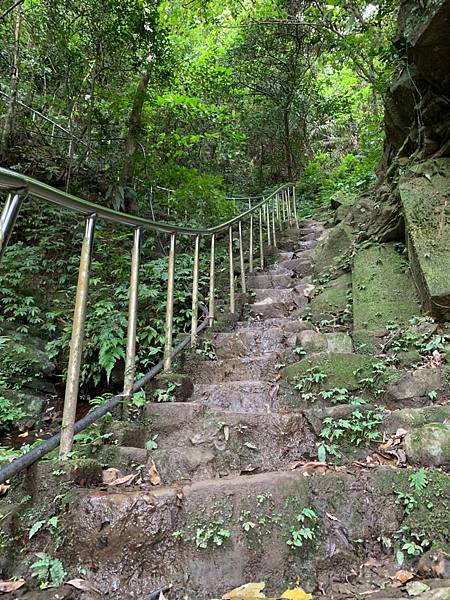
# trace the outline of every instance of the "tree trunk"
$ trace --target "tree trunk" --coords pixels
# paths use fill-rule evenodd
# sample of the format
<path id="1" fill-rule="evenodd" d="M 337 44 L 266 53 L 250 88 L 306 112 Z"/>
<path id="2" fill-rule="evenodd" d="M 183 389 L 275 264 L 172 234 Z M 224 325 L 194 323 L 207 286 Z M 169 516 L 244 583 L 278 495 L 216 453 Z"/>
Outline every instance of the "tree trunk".
<path id="1" fill-rule="evenodd" d="M 0 144 L 1 155 L 5 158 L 10 144 L 11 133 L 13 129 L 15 114 L 17 99 L 17 93 L 19 77 L 19 62 L 20 40 L 20 34 L 22 14 L 22 6 L 20 3 L 16 9 L 14 32 L 14 44 L 12 60 L 12 64 L 10 84 L 10 94 L 7 112 L 3 128 Z"/>
<path id="2" fill-rule="evenodd" d="M 125 188 L 131 187 L 134 175 L 134 159 L 138 144 L 138 140 L 141 124 L 143 106 L 150 78 L 151 70 L 151 59 L 148 59 L 148 63 L 141 75 L 136 91 L 128 123 L 128 130 L 125 142 L 125 146 L 124 161 L 120 177 L 120 185 L 125 189 L 124 198 L 124 205 L 125 211 L 137 215 L 139 211 L 138 204 L 134 196 L 130 195 Z"/>
<path id="3" fill-rule="evenodd" d="M 293 162 L 291 144 L 290 128 L 289 119 L 289 112 L 286 108 L 283 112 L 284 132 L 284 141 L 286 158 L 286 162 L 288 177 L 288 181 L 293 182 L 294 181 L 293 166 Z"/>

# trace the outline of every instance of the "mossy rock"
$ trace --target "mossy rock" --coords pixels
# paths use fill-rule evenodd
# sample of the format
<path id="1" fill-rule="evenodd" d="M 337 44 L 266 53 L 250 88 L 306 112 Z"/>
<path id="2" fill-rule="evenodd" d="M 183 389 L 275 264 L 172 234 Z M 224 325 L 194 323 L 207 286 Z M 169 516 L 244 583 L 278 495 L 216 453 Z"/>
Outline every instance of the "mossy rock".
<path id="1" fill-rule="evenodd" d="M 411 429 L 432 423 L 443 423 L 450 418 L 450 406 L 446 405 L 432 406 L 417 408 L 408 408 L 392 411 L 390 415 L 383 420 L 383 427 L 387 430 L 395 432 L 399 428 Z"/>
<path id="2" fill-rule="evenodd" d="M 386 244 L 375 244 L 360 250 L 354 258 L 352 285 L 354 330 L 363 339 L 365 333 L 376 335 L 384 333 L 386 323 L 390 321 L 405 323 L 420 312 L 420 305 L 406 259 L 397 251 L 395 242 Z"/>
<path id="3" fill-rule="evenodd" d="M 405 438 L 405 448 L 409 463 L 428 466 L 446 466 L 450 465 L 450 425 L 442 423 L 432 423 L 412 430 Z"/>
<path id="4" fill-rule="evenodd" d="M 400 181 L 399 188 L 405 219 L 411 266 L 423 300 L 427 308 L 439 320 L 450 320 L 450 281 L 448 275 L 450 260 L 450 229 L 448 199 L 450 192 L 450 158 L 440 158 L 412 166 Z"/>
<path id="5" fill-rule="evenodd" d="M 332 228 L 326 238 L 317 245 L 314 251 L 314 272 L 316 275 L 326 271 L 333 270 L 339 267 L 339 259 L 345 255 L 350 249 L 353 243 L 354 237 L 353 229 L 345 223 L 341 222 L 336 227 Z"/>
<path id="6" fill-rule="evenodd" d="M 347 294 L 351 280 L 351 274 L 346 273 L 331 281 L 324 290 L 320 292 L 312 298 L 311 305 L 311 315 L 314 320 L 318 320 L 331 317 L 342 313 L 346 310 L 348 303 L 348 298 Z"/>
<path id="7" fill-rule="evenodd" d="M 328 390 L 336 387 L 345 388 L 352 392 L 360 387 L 359 380 L 363 378 L 372 376 L 372 362 L 368 356 L 357 354 L 333 353 L 320 353 L 304 359 L 285 368 L 284 373 L 286 379 L 291 382 L 305 375 L 310 369 L 314 369 L 326 375 L 325 379 L 320 385 L 321 389 Z"/>

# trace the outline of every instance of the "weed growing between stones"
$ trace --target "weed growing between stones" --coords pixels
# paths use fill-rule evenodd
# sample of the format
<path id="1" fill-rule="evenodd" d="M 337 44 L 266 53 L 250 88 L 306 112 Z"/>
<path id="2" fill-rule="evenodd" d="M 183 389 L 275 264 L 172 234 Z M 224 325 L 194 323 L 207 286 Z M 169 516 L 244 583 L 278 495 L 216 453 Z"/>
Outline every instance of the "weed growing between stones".
<path id="1" fill-rule="evenodd" d="M 366 412 L 362 412 L 357 409 L 351 413 L 350 417 L 337 419 L 330 417 L 323 418 L 323 427 L 319 435 L 323 440 L 319 446 L 319 455 L 323 458 L 325 452 L 325 459 L 327 453 L 337 457 L 342 457 L 339 447 L 349 445 L 358 447 L 380 439 L 380 433 L 378 429 L 382 421 L 383 417 L 381 412 L 370 410 Z"/>

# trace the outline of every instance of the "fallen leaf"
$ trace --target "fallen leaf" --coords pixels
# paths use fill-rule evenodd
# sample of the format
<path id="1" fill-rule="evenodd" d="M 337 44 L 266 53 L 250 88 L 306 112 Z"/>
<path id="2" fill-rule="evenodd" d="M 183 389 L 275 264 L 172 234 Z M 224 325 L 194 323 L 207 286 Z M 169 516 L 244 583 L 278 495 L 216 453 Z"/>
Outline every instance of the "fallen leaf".
<path id="1" fill-rule="evenodd" d="M 159 473 L 155 464 L 153 460 L 149 471 L 149 476 L 151 484 L 156 486 L 160 484 L 161 483 L 161 479 Z"/>
<path id="2" fill-rule="evenodd" d="M 339 519 L 338 518 L 334 516 L 329 513 L 326 513 L 326 515 L 330 520 L 339 522 Z"/>
<path id="3" fill-rule="evenodd" d="M 298 468 L 299 467 L 310 468 L 327 467 L 327 463 L 325 462 L 316 461 L 310 462 L 294 461 L 288 465 L 288 469 L 290 470 L 294 470 Z"/>
<path id="4" fill-rule="evenodd" d="M 102 479 L 104 484 L 109 485 L 119 477 L 120 471 L 116 468 L 108 468 L 102 472 Z"/>
<path id="5" fill-rule="evenodd" d="M 132 482 L 136 477 L 138 475 L 134 474 L 130 474 L 120 478 L 116 479 L 107 485 L 111 486 L 117 486 Z"/>
<path id="6" fill-rule="evenodd" d="M 234 599 L 247 600 L 251 600 L 259 598 L 266 598 L 262 591 L 265 587 L 265 582 L 259 582 L 257 583 L 250 583 L 246 584 L 234 589 L 223 596 L 222 595 L 222 600 L 230 600 Z"/>
<path id="7" fill-rule="evenodd" d="M 397 571 L 393 578 L 394 580 L 398 581 L 403 584 L 404 584 L 414 578 L 414 574 L 409 571 L 405 570 L 401 570 Z"/>
<path id="8" fill-rule="evenodd" d="M 223 429 L 224 437 L 225 441 L 227 441 L 229 440 L 230 430 L 228 425 L 225 425 Z"/>
<path id="9" fill-rule="evenodd" d="M 20 580 L 12 581 L 6 581 L 0 580 L 0 592 L 5 593 L 12 592 L 17 590 L 22 587 L 25 583 L 25 579 L 18 579 Z"/>
<path id="10" fill-rule="evenodd" d="M 18 435 L 19 438 L 24 438 L 28 437 L 29 433 L 30 432 L 26 431 L 25 432 Z"/>
<path id="11" fill-rule="evenodd" d="M 424 592 L 430 590 L 431 588 L 427 585 L 422 582 L 418 581 L 413 581 L 415 582 L 410 582 L 406 584 L 406 589 L 409 596 L 418 596 Z"/>
<path id="12" fill-rule="evenodd" d="M 67 585 L 69 585 L 79 590 L 89 592 L 94 592 L 100 594 L 102 593 L 90 583 L 88 581 L 81 579 L 77 578 L 79 579 L 73 579 L 69 581 L 67 581 Z"/>
<path id="13" fill-rule="evenodd" d="M 157 600 L 166 600 L 166 598 L 163 593 L 164 592 L 160 592 L 159 599 Z"/>
<path id="14" fill-rule="evenodd" d="M 302 588 L 298 587 L 295 588 L 291 590 L 287 590 L 282 594 L 281 598 L 283 598 L 291 600 L 312 600 L 312 597 L 313 598 L 311 594 L 305 592 Z"/>
<path id="15" fill-rule="evenodd" d="M 309 285 L 306 285 L 303 291 L 304 296 L 308 298 L 312 296 L 312 292 L 315 290 L 315 286 L 311 284 L 307 284 Z"/>
<path id="16" fill-rule="evenodd" d="M 11 486 L 7 484 L 0 484 L 0 497 L 5 496 L 9 490 Z"/>
<path id="17" fill-rule="evenodd" d="M 276 378 L 275 376 L 275 381 L 277 382 L 282 379 L 282 375 L 281 373 L 277 373 Z"/>

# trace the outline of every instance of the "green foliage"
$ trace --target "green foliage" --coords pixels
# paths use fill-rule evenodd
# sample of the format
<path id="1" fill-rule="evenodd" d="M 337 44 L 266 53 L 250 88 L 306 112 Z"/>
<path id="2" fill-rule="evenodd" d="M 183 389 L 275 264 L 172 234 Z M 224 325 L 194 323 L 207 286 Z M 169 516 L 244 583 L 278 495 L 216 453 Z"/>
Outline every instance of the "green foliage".
<path id="1" fill-rule="evenodd" d="M 220 547 L 231 535 L 230 530 L 223 526 L 225 522 L 223 518 L 219 517 L 201 526 L 197 527 L 195 534 L 195 543 L 198 548 L 202 549 L 206 549 L 211 546 L 216 546 Z"/>
<path id="2" fill-rule="evenodd" d="M 347 418 L 335 419 L 331 417 L 326 417 L 323 421 L 323 427 L 320 433 L 321 437 L 328 446 L 323 446 L 326 450 L 330 451 L 330 446 L 338 444 L 349 444 L 357 447 L 361 445 L 370 443 L 380 438 L 379 426 L 383 418 L 381 412 L 372 411 L 362 412 L 357 409 Z"/>
<path id="3" fill-rule="evenodd" d="M 15 403 L 2 396 L 0 391 L 0 433 L 7 431 L 11 427 L 13 423 L 19 420 L 25 416 L 25 413 L 22 408 Z"/>
<path id="4" fill-rule="evenodd" d="M 31 564 L 31 573 L 33 578 L 37 579 L 40 588 L 45 589 L 55 587 L 59 587 L 64 581 L 67 575 L 62 564 L 58 559 L 54 558 L 47 554 L 42 552 L 36 553 L 37 560 Z"/>

